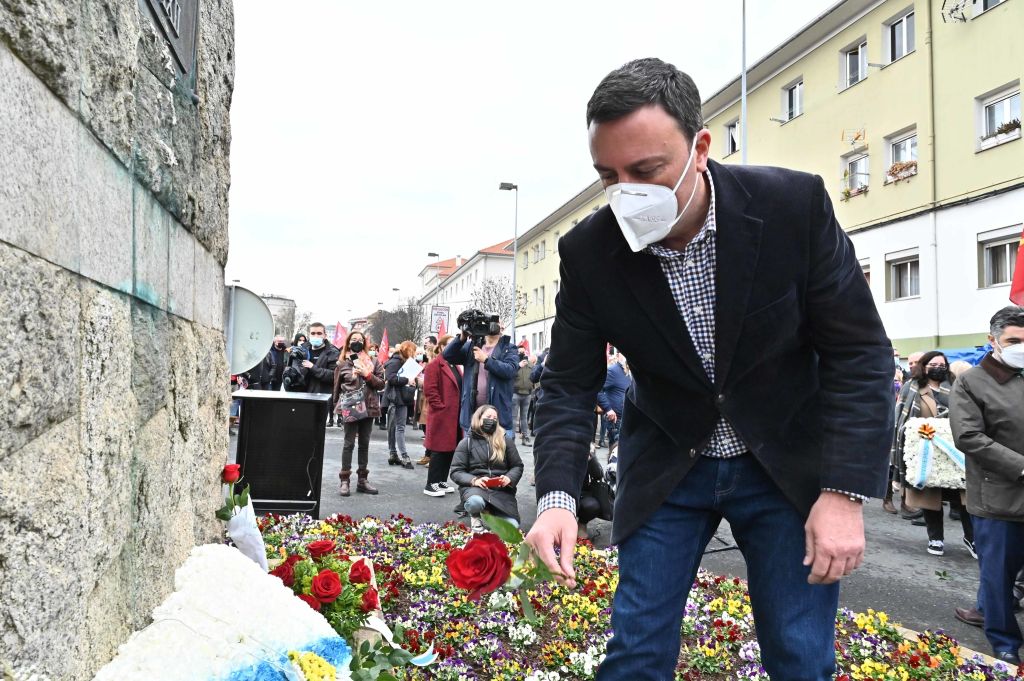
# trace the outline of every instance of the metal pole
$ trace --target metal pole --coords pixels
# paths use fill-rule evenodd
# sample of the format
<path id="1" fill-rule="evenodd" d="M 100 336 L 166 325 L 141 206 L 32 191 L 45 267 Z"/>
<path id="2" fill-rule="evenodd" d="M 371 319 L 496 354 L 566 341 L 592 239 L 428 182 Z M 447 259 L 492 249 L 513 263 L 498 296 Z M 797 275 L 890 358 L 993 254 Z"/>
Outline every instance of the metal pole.
<path id="1" fill-rule="evenodd" d="M 741 163 L 745 165 L 747 162 L 747 79 L 746 56 L 746 0 L 742 1 L 742 36 L 741 40 L 742 44 L 741 51 L 742 55 L 741 78 L 741 114 L 740 118 L 741 132 Z"/>
<path id="2" fill-rule="evenodd" d="M 515 192 L 514 234 L 513 253 L 513 273 L 512 280 L 513 294 L 511 322 L 511 333 L 510 337 L 513 344 L 517 343 L 515 334 L 516 328 L 517 304 L 518 299 L 517 288 L 518 248 L 518 185 L 515 185 Z"/>
<path id="3" fill-rule="evenodd" d="M 234 326 L 236 302 L 236 291 L 239 280 L 233 280 L 230 287 L 228 316 L 226 334 L 226 353 L 230 371 L 232 370 L 234 333 Z"/>

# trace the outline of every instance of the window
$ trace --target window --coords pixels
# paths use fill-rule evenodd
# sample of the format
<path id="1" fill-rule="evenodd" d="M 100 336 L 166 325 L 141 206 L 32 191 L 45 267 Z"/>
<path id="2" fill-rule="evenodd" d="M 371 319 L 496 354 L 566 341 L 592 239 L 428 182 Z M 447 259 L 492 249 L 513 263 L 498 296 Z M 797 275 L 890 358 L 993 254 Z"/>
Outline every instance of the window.
<path id="1" fill-rule="evenodd" d="M 729 155 L 738 151 L 740 147 L 740 136 L 739 121 L 737 120 L 726 125 L 726 146 L 725 155 Z"/>
<path id="2" fill-rule="evenodd" d="M 889 51 L 890 61 L 894 61 L 913 51 L 915 47 L 914 22 L 914 12 L 911 12 L 890 24 L 888 28 L 889 42 Z"/>
<path id="3" fill-rule="evenodd" d="M 892 143 L 891 147 L 892 159 L 893 163 L 904 163 L 917 160 L 917 136 L 916 133 Z"/>
<path id="4" fill-rule="evenodd" d="M 557 279 L 553 281 L 553 292 L 557 295 L 560 289 L 560 280 Z"/>
<path id="5" fill-rule="evenodd" d="M 870 288 L 871 279 L 870 264 L 862 264 L 861 267 L 863 275 Z"/>
<path id="6" fill-rule="evenodd" d="M 802 80 L 784 89 L 785 91 L 785 100 L 784 104 L 785 108 L 784 114 L 787 121 L 799 116 L 802 112 L 802 98 L 803 84 Z"/>
<path id="7" fill-rule="evenodd" d="M 557 251 L 559 241 L 560 237 L 560 231 L 555 231 L 554 233 L 553 244 L 553 248 Z"/>
<path id="8" fill-rule="evenodd" d="M 888 167 L 884 180 L 886 184 L 902 180 L 917 174 L 917 149 L 918 143 L 916 129 L 910 129 L 886 138 L 888 149 Z"/>
<path id="9" fill-rule="evenodd" d="M 1019 237 L 1008 240 L 984 245 L 983 261 L 984 265 L 984 287 L 990 287 L 1011 283 L 1017 258 L 1017 252 L 1020 241 Z"/>
<path id="10" fill-rule="evenodd" d="M 984 125 L 984 138 L 988 139 L 1000 134 L 1009 134 L 1016 130 L 1019 137 L 1021 111 L 1020 92 L 1018 90 L 1010 94 L 1006 94 L 984 105 L 983 121 Z"/>
<path id="11" fill-rule="evenodd" d="M 1005 0 L 981 0 L 981 12 L 986 11 L 1002 3 Z"/>
<path id="12" fill-rule="evenodd" d="M 540 285 L 539 290 L 539 303 L 543 310 L 545 304 L 545 300 L 546 296 L 545 287 Z"/>
<path id="13" fill-rule="evenodd" d="M 539 249 L 540 255 L 540 259 L 544 259 L 546 256 L 546 240 L 543 240 L 540 245 Z"/>
<path id="14" fill-rule="evenodd" d="M 528 252 L 523 254 L 522 261 L 522 267 L 525 271 L 529 266 L 529 259 L 530 257 Z"/>
<path id="15" fill-rule="evenodd" d="M 532 303 L 533 305 L 537 305 L 538 301 L 538 290 L 539 289 L 535 288 L 532 291 Z"/>
<path id="16" fill-rule="evenodd" d="M 843 180 L 843 197 L 848 198 L 866 191 L 869 183 L 868 160 L 868 154 L 857 154 L 847 157 Z"/>
<path id="17" fill-rule="evenodd" d="M 890 291 L 889 300 L 893 301 L 917 297 L 920 295 L 919 265 L 919 256 L 915 256 L 889 261 L 889 277 Z"/>
<path id="18" fill-rule="evenodd" d="M 859 44 L 843 53 L 845 71 L 844 69 L 845 87 L 849 87 L 863 80 L 867 75 L 867 42 L 862 40 Z"/>

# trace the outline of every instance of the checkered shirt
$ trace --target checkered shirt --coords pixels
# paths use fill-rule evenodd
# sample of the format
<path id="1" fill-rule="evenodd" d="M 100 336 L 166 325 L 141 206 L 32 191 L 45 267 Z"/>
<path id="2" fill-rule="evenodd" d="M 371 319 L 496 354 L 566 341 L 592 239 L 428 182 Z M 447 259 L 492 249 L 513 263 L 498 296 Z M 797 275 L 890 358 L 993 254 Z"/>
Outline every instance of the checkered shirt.
<path id="1" fill-rule="evenodd" d="M 705 373 L 711 383 L 715 382 L 715 370 L 716 246 L 717 229 L 715 203 L 715 189 L 711 174 L 706 172 L 710 195 L 709 208 L 705 221 L 697 235 L 680 252 L 659 244 L 651 244 L 643 250 L 657 257 L 670 288 L 673 298 L 686 326 Z M 719 418 L 712 435 L 702 454 L 714 458 L 729 458 L 741 455 L 750 450 L 724 416 Z M 554 491 L 543 495 L 538 504 L 537 515 L 551 508 L 562 508 L 576 513 L 575 499 L 566 492 Z M 864 500 L 863 496 L 832 489 L 824 489 Z"/>

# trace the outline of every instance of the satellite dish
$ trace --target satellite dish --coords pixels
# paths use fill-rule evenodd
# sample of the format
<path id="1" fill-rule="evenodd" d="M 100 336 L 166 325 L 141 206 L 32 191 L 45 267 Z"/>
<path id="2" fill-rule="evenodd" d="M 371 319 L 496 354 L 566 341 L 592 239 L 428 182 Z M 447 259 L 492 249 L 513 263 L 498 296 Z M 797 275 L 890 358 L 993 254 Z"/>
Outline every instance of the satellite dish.
<path id="1" fill-rule="evenodd" d="M 244 373 L 254 368 L 264 359 L 270 348 L 274 333 L 274 323 L 270 309 L 260 297 L 251 291 L 239 286 L 228 286 L 227 291 L 228 309 L 227 342 L 228 359 L 231 374 Z"/>

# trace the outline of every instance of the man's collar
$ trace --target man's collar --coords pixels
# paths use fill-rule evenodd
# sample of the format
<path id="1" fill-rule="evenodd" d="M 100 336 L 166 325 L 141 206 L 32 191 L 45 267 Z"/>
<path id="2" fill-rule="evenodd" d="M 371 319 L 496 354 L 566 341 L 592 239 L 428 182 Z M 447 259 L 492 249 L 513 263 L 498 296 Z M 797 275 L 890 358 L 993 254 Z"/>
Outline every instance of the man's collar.
<path id="1" fill-rule="evenodd" d="M 1022 370 L 1011 367 L 995 359 L 993 352 L 989 352 L 982 360 L 980 366 L 995 380 L 1001 385 L 1006 383 L 1014 377 L 1022 374 Z"/>
<path id="2" fill-rule="evenodd" d="M 707 178 L 709 189 L 709 205 L 705 220 L 701 228 L 689 243 L 701 243 L 717 230 L 715 215 L 715 190 L 710 167 L 701 175 Z M 659 257 L 668 258 L 678 258 L 684 253 L 664 246 L 659 242 L 648 246 L 645 251 Z"/>

